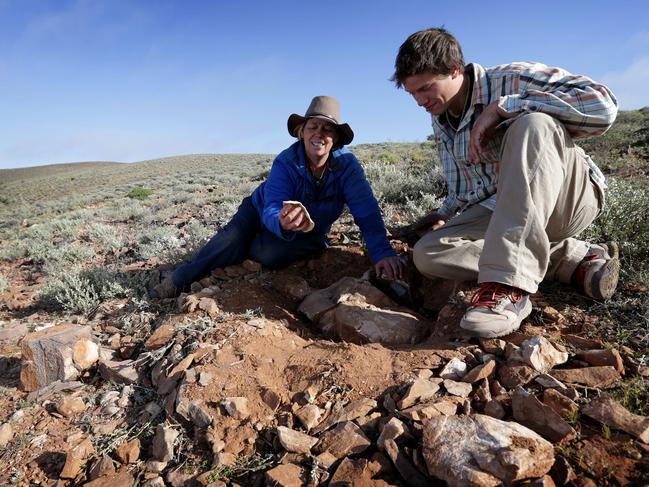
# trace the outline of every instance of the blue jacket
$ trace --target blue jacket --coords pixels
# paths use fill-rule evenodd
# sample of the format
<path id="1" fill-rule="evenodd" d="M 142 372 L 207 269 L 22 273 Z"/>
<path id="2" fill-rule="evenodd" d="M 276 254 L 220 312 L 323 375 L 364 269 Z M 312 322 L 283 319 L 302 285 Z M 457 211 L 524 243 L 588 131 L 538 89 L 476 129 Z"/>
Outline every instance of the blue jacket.
<path id="1" fill-rule="evenodd" d="M 324 234 L 330 231 L 332 224 L 341 216 L 345 203 L 349 207 L 355 222 L 363 234 L 371 260 L 375 263 L 385 257 L 396 255 L 388 240 L 378 204 L 360 164 L 354 155 L 345 148 L 333 152 L 327 173 L 318 187 L 307 167 L 303 143 L 298 141 L 280 153 L 274 161 L 267 179 L 252 193 L 252 202 L 259 213 L 264 226 L 282 239 L 289 240 L 295 238 L 295 232 L 287 232 L 282 229 L 279 220 L 279 214 L 286 199 L 300 201 L 306 208 L 315 224 L 314 233 Z"/>

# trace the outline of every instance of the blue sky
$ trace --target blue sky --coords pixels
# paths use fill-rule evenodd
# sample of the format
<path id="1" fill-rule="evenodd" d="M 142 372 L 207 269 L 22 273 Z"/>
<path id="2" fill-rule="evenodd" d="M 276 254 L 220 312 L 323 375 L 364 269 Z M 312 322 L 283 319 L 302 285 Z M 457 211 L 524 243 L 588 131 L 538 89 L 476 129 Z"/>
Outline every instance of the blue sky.
<path id="1" fill-rule="evenodd" d="M 645 0 L 612 2 L 579 0 L 568 2 L 540 2 L 533 10 L 521 1 L 477 1 L 393 0 L 308 2 L 304 1 L 92 0 L 0 0 L 0 168 L 95 160 L 128 162 L 188 153 L 258 152 L 277 153 L 292 142 L 285 129 L 289 113 L 303 113 L 313 95 L 326 94 L 340 98 L 343 118 L 356 132 L 354 143 L 424 140 L 431 131 L 429 116 L 389 81 L 398 47 L 411 32 L 444 24 L 462 43 L 466 60 L 488 65 L 533 59 L 608 83 L 618 97 L 622 110 L 649 106 L 649 3 Z"/>

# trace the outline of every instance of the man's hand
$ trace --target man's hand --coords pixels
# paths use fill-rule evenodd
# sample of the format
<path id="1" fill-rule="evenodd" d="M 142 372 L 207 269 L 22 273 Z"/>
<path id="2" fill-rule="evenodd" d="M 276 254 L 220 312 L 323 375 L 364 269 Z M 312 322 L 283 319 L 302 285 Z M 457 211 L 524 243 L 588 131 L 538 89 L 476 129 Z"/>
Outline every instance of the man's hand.
<path id="1" fill-rule="evenodd" d="M 486 106 L 478 118 L 475 124 L 471 130 L 469 148 L 469 161 L 475 164 L 480 163 L 487 143 L 494 135 L 496 126 L 503 120 L 498 104 L 495 102 Z"/>
<path id="2" fill-rule="evenodd" d="M 375 270 L 377 277 L 388 280 L 403 279 L 406 267 L 406 258 L 403 256 L 395 256 L 391 257 L 385 257 L 375 264 Z"/>
<path id="3" fill-rule="evenodd" d="M 414 231 L 423 231 L 427 232 L 431 230 L 436 230 L 441 227 L 446 223 L 447 219 L 443 217 L 439 214 L 437 210 L 434 210 L 414 224 Z"/>
<path id="4" fill-rule="evenodd" d="M 306 231 L 310 225 L 310 221 L 305 209 L 299 206 L 293 206 L 285 205 L 280 212 L 279 217 L 281 227 L 286 231 L 299 232 Z"/>

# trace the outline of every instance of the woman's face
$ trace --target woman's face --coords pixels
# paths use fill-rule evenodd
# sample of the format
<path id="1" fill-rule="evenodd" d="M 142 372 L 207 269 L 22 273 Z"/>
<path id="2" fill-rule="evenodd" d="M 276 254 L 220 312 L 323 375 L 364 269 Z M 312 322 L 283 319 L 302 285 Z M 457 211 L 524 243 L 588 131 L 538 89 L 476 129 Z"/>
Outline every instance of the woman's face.
<path id="1" fill-rule="evenodd" d="M 331 122 L 316 118 L 309 118 L 303 126 L 302 132 L 306 154 L 312 163 L 317 164 L 324 163 L 337 140 L 337 132 L 335 127 Z"/>

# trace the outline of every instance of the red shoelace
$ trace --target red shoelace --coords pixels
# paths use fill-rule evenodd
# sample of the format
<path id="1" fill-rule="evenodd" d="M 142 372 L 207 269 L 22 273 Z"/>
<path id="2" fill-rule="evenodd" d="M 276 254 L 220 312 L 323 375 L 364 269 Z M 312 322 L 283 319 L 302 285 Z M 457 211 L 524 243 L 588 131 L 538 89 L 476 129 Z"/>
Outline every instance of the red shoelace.
<path id="1" fill-rule="evenodd" d="M 476 307 L 482 306 L 487 307 L 491 307 L 497 305 L 502 298 L 508 298 L 515 304 L 521 302 L 525 296 L 524 292 L 517 288 L 498 283 L 489 282 L 491 283 L 483 283 L 471 299 L 471 306 Z"/>

